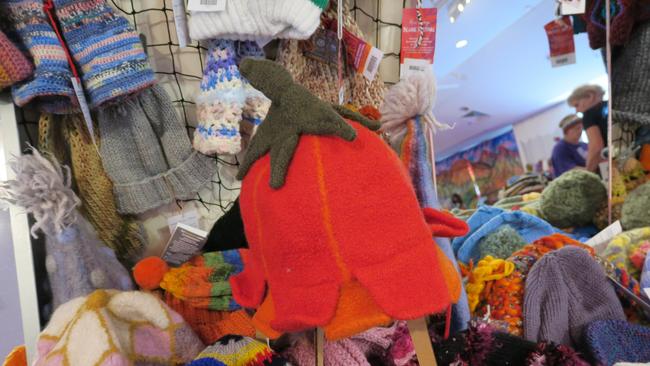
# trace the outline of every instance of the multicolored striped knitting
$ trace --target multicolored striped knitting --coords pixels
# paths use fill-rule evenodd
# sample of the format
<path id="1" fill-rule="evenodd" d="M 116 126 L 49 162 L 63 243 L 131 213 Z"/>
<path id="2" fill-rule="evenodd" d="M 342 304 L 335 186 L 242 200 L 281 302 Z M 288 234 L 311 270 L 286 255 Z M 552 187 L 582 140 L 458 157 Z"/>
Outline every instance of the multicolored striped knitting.
<path id="1" fill-rule="evenodd" d="M 60 114 L 72 112 L 78 104 L 71 82 L 72 73 L 68 65 L 65 53 L 43 10 L 43 0 L 7 0 L 0 2 L 0 10 L 3 19 L 13 26 L 12 33 L 8 35 L 19 40 L 23 48 L 28 50 L 35 67 L 33 76 L 13 86 L 12 95 L 15 104 L 22 107 L 33 101 L 41 111 Z"/>
<path id="2" fill-rule="evenodd" d="M 638 280 L 640 279 L 641 269 L 633 265 L 631 257 L 635 250 L 650 239 L 650 227 L 645 227 L 624 232 L 613 238 L 607 246 L 601 256 L 606 259 L 611 263 L 618 268 L 626 270 L 631 276 Z"/>
<path id="3" fill-rule="evenodd" d="M 56 14 L 66 43 L 77 65 L 78 70 L 81 75 L 90 107 L 94 108 L 107 103 L 114 103 L 155 83 L 154 73 L 150 66 L 137 33 L 125 18 L 115 13 L 105 0 L 54 0 Z"/>
<path id="4" fill-rule="evenodd" d="M 277 355 L 266 345 L 251 338 L 231 335 L 222 338 L 213 345 L 209 346 L 198 355 L 194 361 L 188 364 L 188 366 L 215 366 L 219 365 L 232 366 L 253 366 L 286 365 L 286 363 L 279 362 Z"/>
<path id="5" fill-rule="evenodd" d="M 7 37 L 5 34 L 0 31 L 0 89 L 2 89 L 26 78 L 31 75 L 33 69 L 32 65 L 25 57 Z"/>

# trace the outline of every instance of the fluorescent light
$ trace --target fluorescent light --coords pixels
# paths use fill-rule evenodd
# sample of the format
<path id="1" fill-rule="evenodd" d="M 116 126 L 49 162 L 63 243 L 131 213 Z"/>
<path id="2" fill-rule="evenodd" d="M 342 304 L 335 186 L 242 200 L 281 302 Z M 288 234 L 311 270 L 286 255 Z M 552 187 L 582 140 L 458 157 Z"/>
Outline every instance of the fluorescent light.
<path id="1" fill-rule="evenodd" d="M 466 4 L 470 4 L 471 0 L 466 0 L 465 3 Z"/>
<path id="2" fill-rule="evenodd" d="M 455 19 L 452 15 L 449 20 L 451 21 L 449 22 L 453 24 L 454 22 L 455 24 Z"/>
<path id="3" fill-rule="evenodd" d="M 459 12 L 465 11 L 464 10 L 464 5 L 462 3 L 458 3 L 457 8 Z"/>
<path id="4" fill-rule="evenodd" d="M 468 45 L 468 41 L 466 40 L 461 40 L 456 43 L 456 48 L 462 48 Z"/>

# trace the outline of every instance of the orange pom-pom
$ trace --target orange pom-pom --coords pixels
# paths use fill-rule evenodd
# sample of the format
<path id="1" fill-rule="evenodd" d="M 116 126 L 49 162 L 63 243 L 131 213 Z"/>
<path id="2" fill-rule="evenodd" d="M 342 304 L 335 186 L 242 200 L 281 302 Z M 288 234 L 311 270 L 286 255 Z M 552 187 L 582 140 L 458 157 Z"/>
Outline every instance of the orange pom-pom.
<path id="1" fill-rule="evenodd" d="M 169 271 L 169 267 L 165 261 L 158 257 L 152 256 L 143 259 L 137 263 L 133 269 L 133 275 L 136 282 L 141 289 L 148 290 L 153 290 L 158 288 L 164 276 Z"/>
<path id="2" fill-rule="evenodd" d="M 368 118 L 372 120 L 379 121 L 381 118 L 381 114 L 379 110 L 373 106 L 371 105 L 366 105 L 359 109 L 359 113 Z"/>

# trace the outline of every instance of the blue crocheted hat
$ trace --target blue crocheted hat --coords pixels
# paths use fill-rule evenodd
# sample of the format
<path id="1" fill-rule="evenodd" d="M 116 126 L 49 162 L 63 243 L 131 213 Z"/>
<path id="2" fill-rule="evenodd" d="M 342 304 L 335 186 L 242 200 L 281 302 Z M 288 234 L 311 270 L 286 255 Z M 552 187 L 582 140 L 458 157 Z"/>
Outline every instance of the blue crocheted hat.
<path id="1" fill-rule="evenodd" d="M 457 253 L 465 241 L 476 231 L 484 224 L 494 217 L 506 211 L 497 207 L 489 206 L 480 206 L 472 215 L 467 221 L 469 227 L 469 231 L 467 235 L 453 239 L 452 244 L 452 248 L 455 254 L 459 254 Z"/>
<path id="2" fill-rule="evenodd" d="M 627 322 L 622 320 L 599 320 L 591 323 L 587 326 L 584 337 L 589 351 L 596 361 L 606 365 L 612 365 L 618 362 L 650 362 L 650 328 L 645 327 Z"/>

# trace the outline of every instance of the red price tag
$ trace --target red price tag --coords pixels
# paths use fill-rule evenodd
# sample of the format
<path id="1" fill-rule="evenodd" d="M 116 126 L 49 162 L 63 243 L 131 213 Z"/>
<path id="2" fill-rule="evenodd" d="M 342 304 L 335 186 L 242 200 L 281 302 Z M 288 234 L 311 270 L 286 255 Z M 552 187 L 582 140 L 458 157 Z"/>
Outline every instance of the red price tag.
<path id="1" fill-rule="evenodd" d="M 545 31 L 546 31 L 549 43 L 552 66 L 557 67 L 571 64 L 575 64 L 576 60 L 575 51 L 574 37 L 572 25 L 568 16 L 561 19 L 552 21 L 545 25 Z"/>
<path id="2" fill-rule="evenodd" d="M 437 8 L 403 8 L 402 27 L 400 69 L 400 77 L 402 78 L 409 74 L 409 73 L 427 71 L 434 60 L 436 31 L 437 13 Z"/>

